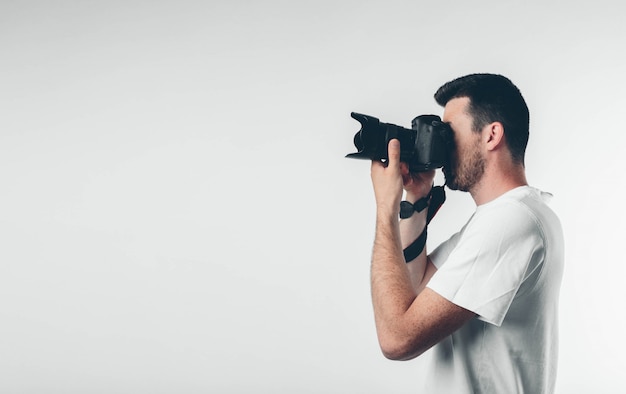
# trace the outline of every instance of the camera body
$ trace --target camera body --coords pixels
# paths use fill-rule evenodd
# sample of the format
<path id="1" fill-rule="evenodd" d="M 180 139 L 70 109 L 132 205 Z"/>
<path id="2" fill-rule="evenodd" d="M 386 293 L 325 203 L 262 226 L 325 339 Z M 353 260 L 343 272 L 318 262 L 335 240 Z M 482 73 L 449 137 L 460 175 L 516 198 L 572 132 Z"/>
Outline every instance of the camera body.
<path id="1" fill-rule="evenodd" d="M 407 163 L 411 172 L 421 172 L 443 167 L 449 164 L 450 155 L 453 148 L 453 134 L 449 125 L 442 122 L 438 115 L 420 115 L 412 120 L 412 129 L 408 129 L 392 124 L 380 122 L 378 118 L 353 112 L 350 115 L 361 124 L 361 128 L 354 137 L 354 142 L 357 152 L 346 155 L 347 158 L 374 160 L 388 160 L 388 144 L 391 139 L 399 139 L 401 148 L 400 161 Z"/>

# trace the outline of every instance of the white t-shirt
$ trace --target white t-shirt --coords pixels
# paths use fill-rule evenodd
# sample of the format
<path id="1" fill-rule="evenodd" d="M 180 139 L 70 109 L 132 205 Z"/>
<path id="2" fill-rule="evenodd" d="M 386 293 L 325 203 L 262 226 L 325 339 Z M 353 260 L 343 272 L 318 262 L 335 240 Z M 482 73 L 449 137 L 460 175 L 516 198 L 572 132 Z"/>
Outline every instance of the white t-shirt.
<path id="1" fill-rule="evenodd" d="M 453 303 L 476 313 L 478 317 L 472 320 L 431 349 L 433 367 L 426 384 L 426 393 L 550 393 L 554 390 L 558 352 L 558 300 L 563 268 L 563 236 L 559 219 L 545 203 L 548 194 L 528 186 L 522 186 L 508 192 L 491 202 L 478 206 L 475 213 L 461 230 L 433 251 L 430 258 L 438 269 L 427 286 Z"/>

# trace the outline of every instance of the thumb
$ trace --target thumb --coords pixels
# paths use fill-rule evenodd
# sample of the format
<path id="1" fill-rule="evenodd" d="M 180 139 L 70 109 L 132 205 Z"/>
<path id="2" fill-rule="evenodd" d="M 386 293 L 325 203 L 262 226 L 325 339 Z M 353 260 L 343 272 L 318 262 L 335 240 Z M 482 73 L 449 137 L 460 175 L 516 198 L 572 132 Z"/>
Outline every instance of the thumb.
<path id="1" fill-rule="evenodd" d="M 388 148 L 388 166 L 399 168 L 400 166 L 400 143 L 398 139 L 393 139 L 389 141 Z"/>

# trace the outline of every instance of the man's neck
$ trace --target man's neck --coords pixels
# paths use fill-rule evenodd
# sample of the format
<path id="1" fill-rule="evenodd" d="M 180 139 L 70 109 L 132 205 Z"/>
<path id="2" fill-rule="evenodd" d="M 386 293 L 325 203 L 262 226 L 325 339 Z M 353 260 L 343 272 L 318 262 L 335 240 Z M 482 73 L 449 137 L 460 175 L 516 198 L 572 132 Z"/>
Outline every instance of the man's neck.
<path id="1" fill-rule="evenodd" d="M 487 203 L 497 198 L 507 192 L 518 187 L 528 185 L 523 165 L 516 165 L 509 168 L 491 168 L 487 170 L 481 180 L 469 191 L 477 206 Z"/>

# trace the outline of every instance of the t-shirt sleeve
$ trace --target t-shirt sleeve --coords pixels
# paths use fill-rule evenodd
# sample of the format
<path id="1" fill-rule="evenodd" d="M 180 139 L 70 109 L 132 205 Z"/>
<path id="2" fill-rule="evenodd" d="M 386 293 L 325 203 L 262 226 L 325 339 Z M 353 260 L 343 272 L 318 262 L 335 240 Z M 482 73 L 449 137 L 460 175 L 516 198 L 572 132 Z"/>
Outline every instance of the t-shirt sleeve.
<path id="1" fill-rule="evenodd" d="M 453 303 L 476 313 L 479 319 L 495 325 L 500 326 L 518 290 L 531 266 L 535 267 L 543 260 L 544 246 L 542 230 L 534 216 L 524 205 L 514 202 L 510 202 L 476 212 L 464 228 L 433 251 L 429 257 L 438 270 L 428 283 L 428 287 Z"/>

